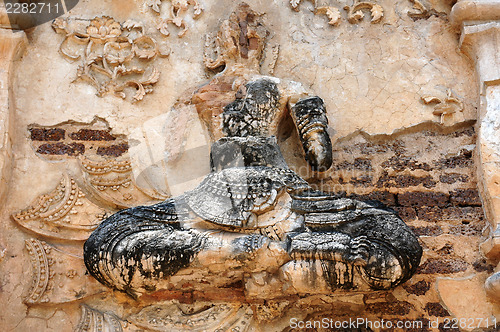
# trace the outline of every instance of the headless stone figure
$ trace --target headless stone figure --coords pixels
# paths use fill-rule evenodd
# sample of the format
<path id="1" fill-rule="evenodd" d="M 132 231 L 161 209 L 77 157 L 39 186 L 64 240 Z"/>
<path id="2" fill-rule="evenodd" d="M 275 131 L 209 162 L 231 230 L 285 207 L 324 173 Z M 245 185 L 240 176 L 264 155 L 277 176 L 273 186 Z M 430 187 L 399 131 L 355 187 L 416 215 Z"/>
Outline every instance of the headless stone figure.
<path id="1" fill-rule="evenodd" d="M 209 130 L 214 141 L 211 151 L 211 173 L 193 190 L 155 205 L 135 207 L 120 211 L 103 221 L 86 242 L 84 248 L 85 263 L 90 273 L 103 284 L 133 295 L 162 289 L 195 290 L 216 289 L 244 281 L 247 297 L 276 297 L 293 294 L 328 294 L 338 289 L 353 290 L 388 289 L 409 279 L 419 264 L 422 251 L 415 236 L 395 213 L 375 203 L 366 203 L 351 199 L 338 199 L 328 194 L 313 190 L 308 183 L 288 168 L 275 139 L 279 124 L 285 116 L 291 116 L 298 132 L 306 159 L 313 170 L 324 171 L 332 164 L 332 147 L 327 131 L 328 120 L 322 98 L 308 95 L 298 84 L 260 75 L 258 69 L 266 32 L 256 14 L 245 5 L 241 5 L 230 19 L 222 24 L 217 40 L 220 58 L 214 61 L 205 60 L 209 67 L 226 66 L 211 82 L 197 90 L 187 102 L 196 109 Z M 264 293 L 259 289 L 268 286 Z"/>

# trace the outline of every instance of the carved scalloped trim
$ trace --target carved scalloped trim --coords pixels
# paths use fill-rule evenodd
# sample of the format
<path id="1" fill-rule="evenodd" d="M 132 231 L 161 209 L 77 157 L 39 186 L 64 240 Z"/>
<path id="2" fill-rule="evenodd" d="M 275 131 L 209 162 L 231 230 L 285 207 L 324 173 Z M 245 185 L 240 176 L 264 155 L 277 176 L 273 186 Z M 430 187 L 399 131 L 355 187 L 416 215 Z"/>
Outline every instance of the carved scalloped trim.
<path id="1" fill-rule="evenodd" d="M 26 248 L 29 254 L 32 268 L 32 282 L 28 293 L 23 302 L 28 304 L 45 303 L 49 301 L 45 294 L 46 291 L 51 288 L 50 279 L 54 276 L 54 272 L 50 269 L 54 262 L 50 255 L 49 256 L 51 249 L 45 242 L 35 239 L 30 239 L 25 241 Z"/>
<path id="2" fill-rule="evenodd" d="M 75 329 L 75 332 L 100 332 L 104 331 L 109 332 L 122 332 L 123 330 L 122 326 L 119 319 L 115 315 L 107 313 L 103 313 L 84 304 L 81 305 L 82 313 L 80 321 L 78 325 Z"/>
<path id="3" fill-rule="evenodd" d="M 85 195 L 78 186 L 74 180 L 65 175 L 54 190 L 47 194 L 42 195 L 37 199 L 27 208 L 12 215 L 11 218 L 21 226 L 39 234 L 55 238 L 78 240 L 83 240 L 87 239 L 93 229 L 94 230 L 106 215 L 106 211 L 98 207 L 89 201 L 84 199 Z M 72 217 L 82 211 L 90 216 L 76 218 Z"/>
<path id="4" fill-rule="evenodd" d="M 102 175 L 107 174 L 112 172 L 119 173 L 126 173 L 131 171 L 132 169 L 131 165 L 130 160 L 113 160 L 102 162 L 98 162 L 87 159 L 88 158 L 80 157 L 80 164 L 83 170 L 89 174 L 94 175 Z"/>
<path id="5" fill-rule="evenodd" d="M 135 325 L 153 331 L 190 331 L 194 332 L 203 331 L 247 331 L 253 319 L 253 312 L 250 306 L 246 305 L 228 304 L 213 304 L 209 307 L 205 309 L 192 314 L 184 314 L 183 310 L 173 303 L 169 305 L 153 305 L 142 309 L 139 313 L 132 316 L 127 319 Z"/>
<path id="6" fill-rule="evenodd" d="M 131 163 L 129 159 L 121 160 L 107 160 L 101 161 L 91 160 L 81 156 L 80 161 L 80 167 L 85 173 L 84 179 L 86 187 L 89 190 L 97 197 L 109 205 L 123 208 L 144 203 L 150 203 L 164 200 L 169 197 L 158 192 L 144 189 L 137 185 L 133 177 L 132 168 Z"/>
<path id="7" fill-rule="evenodd" d="M 371 23 L 378 23 L 382 20 L 383 16 L 383 7 L 377 4 L 370 2 L 359 2 L 351 6 L 345 6 L 344 8 L 348 13 L 348 21 L 352 24 L 357 23 L 364 18 L 364 14 L 361 9 L 366 9 L 370 10 L 371 16 Z"/>

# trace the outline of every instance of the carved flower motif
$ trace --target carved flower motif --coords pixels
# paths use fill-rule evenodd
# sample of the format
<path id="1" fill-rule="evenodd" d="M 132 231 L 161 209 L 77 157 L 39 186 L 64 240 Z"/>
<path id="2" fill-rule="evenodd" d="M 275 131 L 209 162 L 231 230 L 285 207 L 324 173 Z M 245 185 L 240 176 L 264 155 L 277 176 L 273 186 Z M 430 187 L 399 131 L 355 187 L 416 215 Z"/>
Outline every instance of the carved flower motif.
<path id="1" fill-rule="evenodd" d="M 101 17 L 97 17 L 92 20 L 87 28 L 87 34 L 92 38 L 102 39 L 118 37 L 122 32 L 121 25 L 110 17 L 103 16 Z"/>

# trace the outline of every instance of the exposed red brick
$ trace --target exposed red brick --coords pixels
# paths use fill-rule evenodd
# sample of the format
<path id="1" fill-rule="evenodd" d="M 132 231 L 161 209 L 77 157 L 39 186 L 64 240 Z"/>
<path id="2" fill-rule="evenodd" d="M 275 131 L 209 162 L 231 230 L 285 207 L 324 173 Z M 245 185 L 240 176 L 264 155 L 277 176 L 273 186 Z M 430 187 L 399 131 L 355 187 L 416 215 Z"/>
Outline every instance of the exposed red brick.
<path id="1" fill-rule="evenodd" d="M 436 206 L 443 207 L 447 205 L 449 201 L 449 195 L 444 193 L 438 192 L 420 192 L 416 191 L 414 192 L 407 192 L 402 194 L 398 194 L 398 201 L 400 205 L 405 206 Z"/>
<path id="2" fill-rule="evenodd" d="M 371 185 L 373 179 L 372 176 L 367 175 L 364 175 L 359 177 L 354 177 L 348 182 L 356 186 L 366 186 Z"/>
<path id="3" fill-rule="evenodd" d="M 445 255 L 449 255 L 453 253 L 454 251 L 453 245 L 449 243 L 446 243 L 442 248 L 437 251 L 440 254 Z"/>
<path id="4" fill-rule="evenodd" d="M 482 206 L 478 191 L 475 189 L 458 189 L 450 193 L 451 197 L 450 196 L 450 200 L 453 205 L 466 206 Z"/>
<path id="5" fill-rule="evenodd" d="M 395 210 L 402 220 L 406 222 L 410 222 L 416 219 L 417 218 L 417 214 L 414 208 L 410 207 L 394 207 Z"/>
<path id="6" fill-rule="evenodd" d="M 191 304 L 194 303 L 193 297 L 193 293 L 190 291 L 164 290 L 160 290 L 141 296 L 141 299 L 148 300 L 160 301 L 173 300 L 177 300 L 181 303 Z"/>
<path id="7" fill-rule="evenodd" d="M 396 301 L 392 302 L 379 302 L 368 304 L 366 306 L 366 311 L 377 314 L 382 315 L 406 315 L 414 308 L 412 304 L 408 302 L 404 301 Z"/>
<path id="8" fill-rule="evenodd" d="M 122 155 L 128 151 L 129 147 L 130 146 L 126 143 L 122 143 L 122 144 L 113 145 L 105 147 L 99 147 L 97 150 L 97 155 L 104 156 L 109 156 L 118 157 Z"/>
<path id="9" fill-rule="evenodd" d="M 495 269 L 495 265 L 489 264 L 485 259 L 482 259 L 475 261 L 472 265 L 475 271 L 479 272 L 483 272 L 487 271 L 491 273 L 493 273 L 494 269 Z"/>
<path id="10" fill-rule="evenodd" d="M 439 317 L 445 317 L 450 316 L 449 312 L 439 303 L 433 302 L 428 302 L 424 308 L 430 316 Z"/>
<path id="11" fill-rule="evenodd" d="M 337 170 L 357 170 L 368 171 L 372 171 L 372 167 L 371 160 L 369 159 L 361 158 L 357 158 L 351 163 L 352 162 L 343 161 L 338 164 L 336 164 L 332 165 L 332 169 Z"/>
<path id="12" fill-rule="evenodd" d="M 57 141 L 61 140 L 65 138 L 65 130 L 58 128 L 52 128 L 48 129 L 40 128 L 30 128 L 29 130 L 31 134 L 31 140 L 36 141 Z"/>
<path id="13" fill-rule="evenodd" d="M 452 184 L 459 181 L 464 183 L 468 181 L 469 179 L 470 178 L 466 175 L 457 173 L 449 173 L 447 174 L 441 174 L 439 178 L 440 182 L 448 184 Z"/>
<path id="14" fill-rule="evenodd" d="M 482 234 L 482 230 L 484 226 L 476 223 L 477 224 L 472 224 L 454 225 L 450 226 L 449 233 L 454 235 L 473 236 L 481 236 Z"/>
<path id="15" fill-rule="evenodd" d="M 365 195 L 355 195 L 355 194 L 348 196 L 351 198 L 360 200 L 365 201 L 375 200 L 380 202 L 387 206 L 391 206 L 391 207 L 396 205 L 396 200 L 395 195 L 387 191 L 374 191 L 370 193 Z"/>
<path id="16" fill-rule="evenodd" d="M 425 295 L 430 288 L 431 287 L 429 282 L 422 280 L 412 285 L 404 284 L 403 283 L 403 287 L 408 293 L 420 296 Z"/>
<path id="17" fill-rule="evenodd" d="M 387 160 L 380 165 L 385 168 L 391 168 L 399 172 L 408 169 L 413 170 L 417 169 L 421 169 L 426 171 L 430 171 L 433 169 L 426 163 L 421 163 L 414 161 L 411 157 L 401 156 L 396 157 L 394 156 Z"/>
<path id="18" fill-rule="evenodd" d="M 435 187 L 436 183 L 431 176 L 418 177 L 411 175 L 393 175 L 389 176 L 386 171 L 377 181 L 377 187 L 389 187 L 404 188 L 413 186 L 417 186 L 421 184 L 426 188 L 430 188 Z"/>
<path id="19" fill-rule="evenodd" d="M 440 226 L 432 226 L 420 227 L 416 227 L 410 226 L 410 228 L 416 236 L 438 236 L 443 234 L 443 232 Z"/>
<path id="20" fill-rule="evenodd" d="M 77 133 L 72 133 L 69 135 L 71 139 L 75 140 L 86 141 L 109 141 L 116 140 L 116 137 L 110 134 L 110 130 L 104 130 L 84 129 L 80 129 Z"/>
<path id="21" fill-rule="evenodd" d="M 484 212 L 482 207 L 450 207 L 442 209 L 443 214 L 442 215 L 443 220 L 453 221 L 457 221 L 461 222 L 466 221 L 472 222 L 484 220 Z"/>
<path id="22" fill-rule="evenodd" d="M 462 150 L 459 155 L 441 159 L 435 163 L 438 167 L 442 169 L 447 168 L 463 168 L 472 166 L 473 163 L 472 158 L 472 152 L 468 150 Z"/>
<path id="23" fill-rule="evenodd" d="M 195 300 L 219 301 L 236 302 L 246 302 L 246 298 L 243 289 L 224 289 L 224 291 L 216 290 L 206 290 L 202 292 L 200 291 L 194 291 L 193 296 Z"/>
<path id="24" fill-rule="evenodd" d="M 85 153 L 85 146 L 80 143 L 75 143 L 65 144 L 61 142 L 57 143 L 49 143 L 43 144 L 37 149 L 37 153 L 51 155 L 63 155 L 76 156 Z"/>
<path id="25" fill-rule="evenodd" d="M 422 206 L 424 207 L 417 208 L 417 214 L 419 219 L 427 221 L 436 222 L 442 221 L 443 217 L 443 209 L 439 207 L 434 207 Z"/>
<path id="26" fill-rule="evenodd" d="M 420 274 L 448 274 L 462 272 L 467 270 L 468 265 L 465 261 L 458 259 L 444 259 L 438 258 L 440 259 L 429 259 L 423 264 L 418 268 L 417 273 Z"/>

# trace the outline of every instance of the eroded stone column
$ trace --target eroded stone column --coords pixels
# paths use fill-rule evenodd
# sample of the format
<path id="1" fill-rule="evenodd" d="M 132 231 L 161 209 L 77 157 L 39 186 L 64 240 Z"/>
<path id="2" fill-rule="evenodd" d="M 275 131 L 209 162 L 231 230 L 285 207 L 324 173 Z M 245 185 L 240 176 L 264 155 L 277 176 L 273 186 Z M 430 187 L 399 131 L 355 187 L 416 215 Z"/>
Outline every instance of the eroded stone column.
<path id="1" fill-rule="evenodd" d="M 3 8 L 0 11 L 0 200 L 1 202 L 7 190 L 10 176 L 12 151 L 11 148 L 11 141 L 9 135 L 12 131 L 12 115 L 14 111 L 14 107 L 12 95 L 11 83 L 13 63 L 21 54 L 27 41 L 25 32 L 11 29 L 10 25 Z"/>
<path id="2" fill-rule="evenodd" d="M 475 62 L 480 92 L 480 99 L 478 117 L 478 135 L 476 160 L 479 186 L 486 215 L 491 227 L 487 240 L 481 245 L 481 249 L 488 258 L 495 261 L 500 261 L 500 20 L 500 1 L 459 1 L 453 8 L 451 15 L 451 20 L 456 27 L 461 29 L 460 48 Z M 500 303 L 500 264 L 496 273 L 488 278 L 485 285 L 487 294 L 496 301 Z"/>

